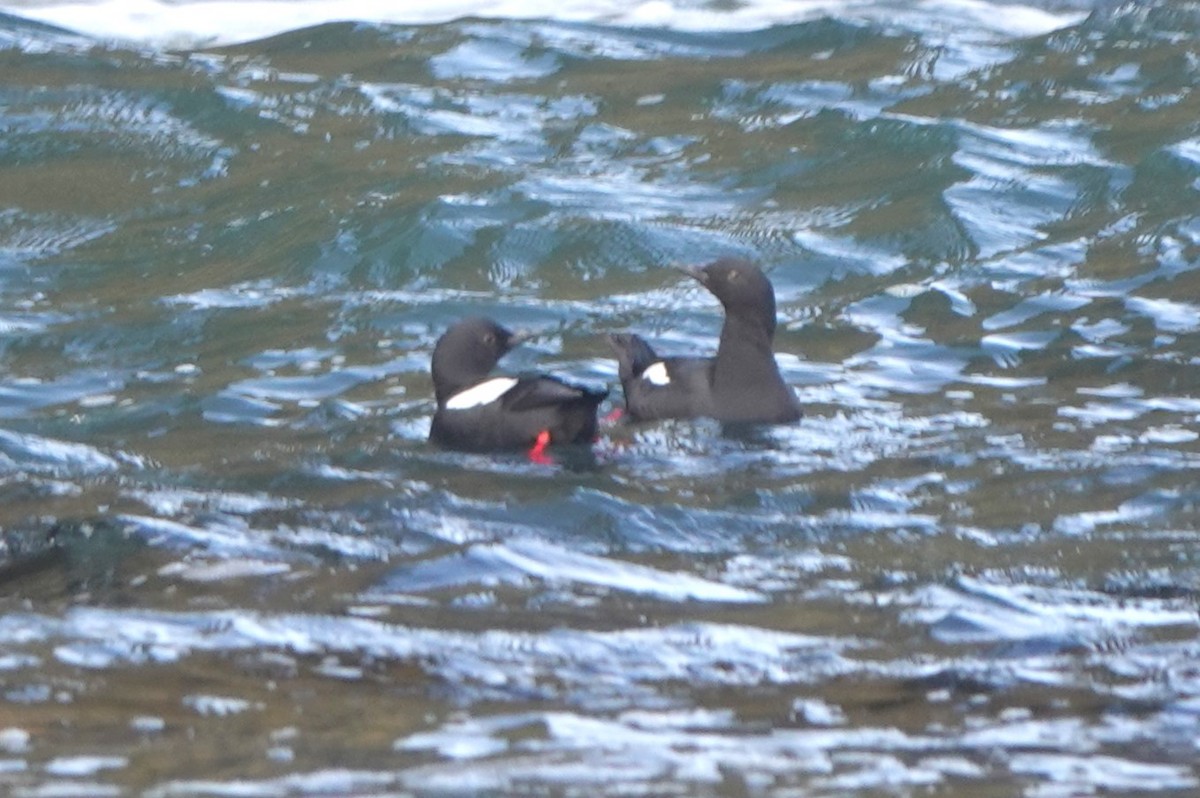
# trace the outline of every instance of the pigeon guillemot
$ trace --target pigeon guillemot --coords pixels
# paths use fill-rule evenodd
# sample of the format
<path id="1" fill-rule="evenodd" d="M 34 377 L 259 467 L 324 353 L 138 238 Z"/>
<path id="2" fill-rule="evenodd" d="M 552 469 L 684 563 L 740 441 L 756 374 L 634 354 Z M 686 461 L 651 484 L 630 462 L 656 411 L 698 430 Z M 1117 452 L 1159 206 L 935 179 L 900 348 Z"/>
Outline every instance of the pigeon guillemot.
<path id="1" fill-rule="evenodd" d="M 535 373 L 489 376 L 501 357 L 529 335 L 514 333 L 487 318 L 470 318 L 454 325 L 441 336 L 433 352 L 431 367 L 437 405 L 429 435 L 431 441 L 448 448 L 477 452 L 529 448 L 531 460 L 544 461 L 543 451 L 548 444 L 591 443 L 596 434 L 598 405 L 607 395 L 607 389 L 599 390 L 573 385 L 554 377 Z"/>
<path id="2" fill-rule="evenodd" d="M 633 333 L 615 333 L 608 336 L 609 343 L 616 352 L 618 363 L 618 374 L 625 396 L 625 414 L 633 421 L 694 418 L 713 415 L 711 384 L 713 359 L 701 357 L 659 357 L 644 339 Z"/>
<path id="3" fill-rule="evenodd" d="M 618 353 L 619 373 L 625 394 L 627 410 L 632 420 L 643 420 L 705 416 L 732 423 L 784 423 L 797 421 L 802 414 L 794 395 L 782 379 L 772 349 L 776 320 L 774 289 L 759 267 L 743 259 L 723 258 L 703 267 L 685 267 L 680 270 L 697 280 L 721 301 L 726 313 L 715 358 L 658 358 L 646 342 L 636 335 L 610 336 L 610 341 Z"/>

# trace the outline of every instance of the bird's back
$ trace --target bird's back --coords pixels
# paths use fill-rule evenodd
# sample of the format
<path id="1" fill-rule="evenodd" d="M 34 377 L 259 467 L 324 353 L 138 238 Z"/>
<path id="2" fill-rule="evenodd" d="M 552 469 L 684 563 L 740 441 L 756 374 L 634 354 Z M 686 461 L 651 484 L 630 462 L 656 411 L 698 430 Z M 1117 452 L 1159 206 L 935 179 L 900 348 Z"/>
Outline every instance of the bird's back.
<path id="1" fill-rule="evenodd" d="M 659 357 L 644 339 L 634 334 L 614 334 L 609 337 L 610 343 L 617 354 L 620 377 L 625 397 L 626 411 L 632 421 L 693 418 L 712 414 L 712 358 L 696 357 Z"/>

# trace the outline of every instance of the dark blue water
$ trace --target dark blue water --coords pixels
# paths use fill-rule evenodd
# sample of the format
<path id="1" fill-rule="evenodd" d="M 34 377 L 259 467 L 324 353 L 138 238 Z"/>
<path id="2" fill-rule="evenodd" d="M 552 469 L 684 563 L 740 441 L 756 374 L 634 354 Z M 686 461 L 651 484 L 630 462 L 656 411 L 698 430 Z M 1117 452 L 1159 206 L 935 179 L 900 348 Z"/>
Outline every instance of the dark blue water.
<path id="1" fill-rule="evenodd" d="M 1009 795 L 1194 794 L 1200 783 L 1200 643 L 1197 493 L 1200 338 L 1200 5 L 1164 2 L 1100 8 L 1053 32 L 1021 36 L 954 7 L 818 19 L 751 32 L 699 33 L 562 22 L 469 20 L 427 27 L 333 24 L 205 53 L 107 44 L 0 16 L 0 785 L 15 795 Z M 636 330 L 667 354 L 711 353 L 721 324 L 717 301 L 669 266 L 748 256 L 768 269 L 779 301 L 778 363 L 807 413 L 801 423 L 730 436 L 709 422 L 606 426 L 591 458 L 562 455 L 555 464 L 441 451 L 425 442 L 433 404 L 427 364 L 436 337 L 459 317 L 479 313 L 538 334 L 504 363 L 617 387 L 605 333 Z"/>

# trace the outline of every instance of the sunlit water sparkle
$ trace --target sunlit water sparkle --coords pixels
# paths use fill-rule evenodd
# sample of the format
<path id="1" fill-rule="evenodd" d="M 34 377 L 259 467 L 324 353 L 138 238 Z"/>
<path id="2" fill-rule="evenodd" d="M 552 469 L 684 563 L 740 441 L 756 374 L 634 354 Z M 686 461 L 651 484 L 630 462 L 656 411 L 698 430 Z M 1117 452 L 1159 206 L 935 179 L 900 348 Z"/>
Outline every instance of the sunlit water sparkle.
<path id="1" fill-rule="evenodd" d="M 6 10 L 77 30 L 0 18 L 0 724 L 0 786 L 15 795 L 138 794 L 153 796 L 376 794 L 1009 795 L 1194 794 L 1200 787 L 1200 632 L 1197 537 L 1200 197 L 1198 4 L 808 2 L 559 4 L 553 13 L 452 3 L 409 17 L 325 4 L 179 3 L 5 4 Z M 425 442 L 432 409 L 428 357 L 442 329 L 474 312 L 537 333 L 505 362 L 617 388 L 606 332 L 637 330 L 665 353 L 712 352 L 721 322 L 717 301 L 668 267 L 726 254 L 753 257 L 769 271 L 779 298 L 778 362 L 807 412 L 798 425 L 732 433 L 711 422 L 605 426 L 593 452 L 561 452 L 556 463 L 438 451 Z"/>

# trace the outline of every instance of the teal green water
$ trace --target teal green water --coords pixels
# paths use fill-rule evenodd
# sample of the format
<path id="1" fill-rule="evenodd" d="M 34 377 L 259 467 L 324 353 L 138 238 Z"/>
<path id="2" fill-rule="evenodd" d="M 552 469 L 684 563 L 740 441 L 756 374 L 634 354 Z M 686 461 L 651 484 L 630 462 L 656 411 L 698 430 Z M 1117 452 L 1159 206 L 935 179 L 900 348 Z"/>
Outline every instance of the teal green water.
<path id="1" fill-rule="evenodd" d="M 1193 794 L 1200 783 L 1200 616 L 1195 468 L 1200 464 L 1200 52 L 1196 3 L 1106 6 L 1075 26 L 1032 39 L 905 19 L 892 25 L 829 19 L 750 33 L 694 34 L 559 23 L 472 20 L 432 27 L 324 26 L 218 51 L 177 53 L 106 46 L 0 16 L 0 710 L 0 785 L 15 795 L 1032 795 Z M 761 262 L 777 288 L 780 368 L 806 409 L 801 423 L 731 438 L 707 422 L 605 427 L 591 463 L 443 453 L 425 442 L 433 406 L 427 359 L 439 334 L 460 316 L 480 313 L 539 334 L 504 363 L 617 388 L 605 333 L 636 330 L 667 354 L 713 352 L 721 320 L 718 303 L 668 266 L 730 254 Z"/>

